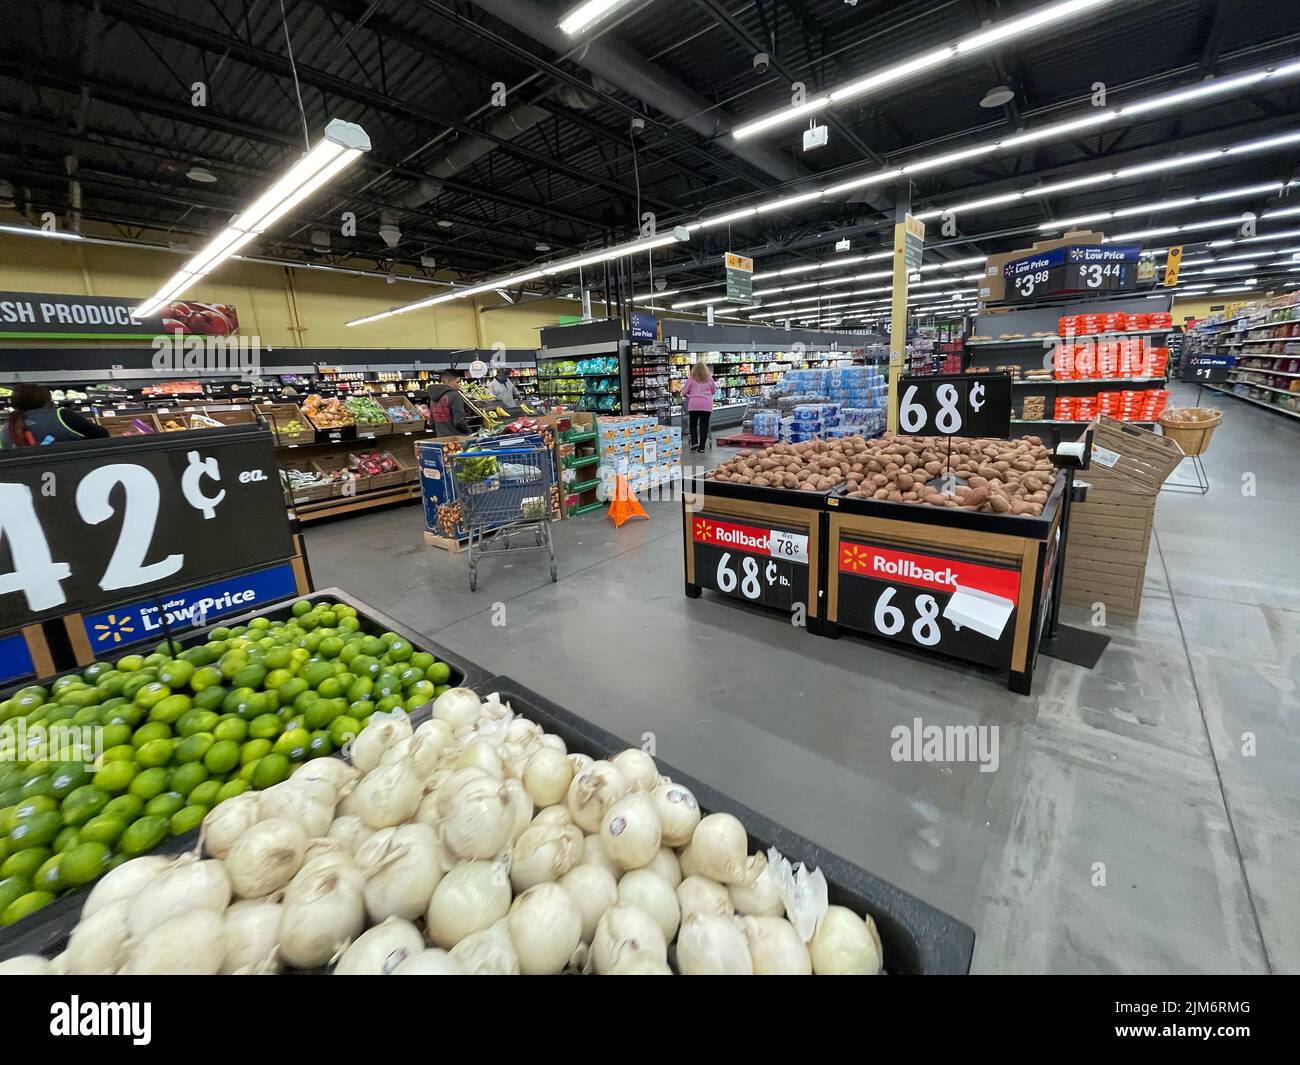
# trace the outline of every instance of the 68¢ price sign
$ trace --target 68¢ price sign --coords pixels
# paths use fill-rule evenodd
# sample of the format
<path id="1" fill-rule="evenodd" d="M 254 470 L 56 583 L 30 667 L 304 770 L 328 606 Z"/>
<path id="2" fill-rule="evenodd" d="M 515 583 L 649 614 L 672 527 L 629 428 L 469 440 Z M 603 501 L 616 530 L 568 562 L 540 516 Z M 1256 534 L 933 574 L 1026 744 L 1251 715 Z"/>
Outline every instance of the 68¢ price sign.
<path id="1" fill-rule="evenodd" d="M 46 618 L 111 605 L 125 599 L 180 588 L 292 556 L 293 550 L 282 491 L 269 435 L 265 430 L 226 429 L 178 433 L 170 437 L 120 439 L 57 447 L 23 449 L 0 460 L 0 631 Z"/>
<path id="2" fill-rule="evenodd" d="M 986 374 L 922 375 L 900 377 L 898 388 L 899 401 L 898 418 L 899 432 L 908 435 L 991 437 L 1009 436 L 1012 386 L 1009 374 Z"/>
<path id="3" fill-rule="evenodd" d="M 808 536 L 798 531 L 767 526 L 759 527 L 697 513 L 690 516 L 696 584 L 748 602 L 789 610 L 797 603 L 806 603 L 808 592 Z"/>

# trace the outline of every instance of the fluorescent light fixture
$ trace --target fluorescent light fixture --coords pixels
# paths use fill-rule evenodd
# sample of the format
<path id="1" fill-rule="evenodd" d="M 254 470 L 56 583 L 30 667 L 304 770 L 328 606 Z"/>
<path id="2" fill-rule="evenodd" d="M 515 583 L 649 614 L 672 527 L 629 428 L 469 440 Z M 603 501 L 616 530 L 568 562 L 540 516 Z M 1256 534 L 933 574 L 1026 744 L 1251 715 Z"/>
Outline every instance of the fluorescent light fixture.
<path id="1" fill-rule="evenodd" d="M 743 139 L 780 125 L 785 125 L 836 103 L 861 97 L 885 86 L 905 80 L 924 71 L 933 69 L 955 58 L 974 54 L 1000 42 L 1025 35 L 1082 14 L 1087 11 L 1108 4 L 1113 0 L 1066 0 L 1045 6 L 1020 17 L 1007 20 L 985 28 L 958 40 L 864 75 L 836 88 L 820 94 L 800 105 L 783 108 L 738 127 L 732 132 L 735 139 Z"/>
<path id="2" fill-rule="evenodd" d="M 1237 198 L 1243 198 L 1265 194 L 1276 195 L 1289 187 L 1300 184 L 1295 181 L 1288 183 L 1274 181 L 1229 189 L 1216 192 L 1142 204 L 1126 208 L 1096 212 L 1041 224 L 1038 228 L 1043 231 L 1067 228 L 1077 225 L 1149 213 L 1156 213 L 1206 203 Z"/>
<path id="3" fill-rule="evenodd" d="M 666 289 L 662 291 L 637 295 L 633 297 L 633 302 L 639 302 L 676 295 L 684 290 L 679 289 Z"/>
<path id="4" fill-rule="evenodd" d="M 616 9 L 626 5 L 630 0 L 586 0 L 566 13 L 557 25 L 568 36 L 575 36 Z"/>
<path id="5" fill-rule="evenodd" d="M 1211 289 L 1211 294 L 1225 294 L 1251 292 L 1255 289 L 1255 285 L 1250 284 L 1241 286 L 1224 288 Z"/>
<path id="6" fill-rule="evenodd" d="M 43 229 L 36 227 L 9 225 L 0 225 L 0 232 L 24 236 L 31 236 L 67 240 L 83 240 L 82 235 L 78 233 Z"/>
<path id="7" fill-rule="evenodd" d="M 181 270 L 148 300 L 133 309 L 132 314 L 137 318 L 149 317 L 226 259 L 232 256 L 343 171 L 371 147 L 369 138 L 360 126 L 334 118 L 325 127 L 323 138 L 281 177 L 277 180 L 244 211 L 232 219 L 228 226 L 190 259 Z"/>

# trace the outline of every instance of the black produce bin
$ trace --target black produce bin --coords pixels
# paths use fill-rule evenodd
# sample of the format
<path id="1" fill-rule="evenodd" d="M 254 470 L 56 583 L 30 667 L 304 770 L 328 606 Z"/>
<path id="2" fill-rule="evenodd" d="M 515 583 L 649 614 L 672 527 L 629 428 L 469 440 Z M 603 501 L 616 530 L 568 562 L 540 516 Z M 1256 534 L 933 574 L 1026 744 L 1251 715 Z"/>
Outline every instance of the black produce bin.
<path id="1" fill-rule="evenodd" d="M 186 648 L 204 642 L 212 628 L 240 626 L 256 616 L 280 621 L 290 616 L 293 603 L 302 598 L 312 602 L 325 600 L 342 603 L 356 609 L 362 632 L 373 636 L 391 630 L 409 641 L 416 650 L 428 652 L 451 667 L 448 685 L 469 687 L 480 693 L 486 693 L 489 674 L 482 669 L 336 588 L 327 588 L 266 605 L 236 616 L 223 616 L 206 627 L 174 629 L 171 637 Z M 49 941 L 54 954 L 59 952 L 77 922 L 84 901 L 94 883 L 85 888 L 65 895 L 28 917 L 0 930 L 0 960 L 27 953 L 50 953 L 42 949 L 32 949 L 33 944 Z M 197 847 L 198 829 L 180 836 L 167 838 L 150 854 L 176 855 Z M 70 673 L 80 673 L 84 666 L 52 676 L 14 685 L 0 692 L 0 701 L 32 683 L 48 684 Z M 417 725 L 431 714 L 427 705 L 411 712 L 412 723 Z M 124 650 L 123 654 L 148 652 L 144 645 Z"/>
<path id="2" fill-rule="evenodd" d="M 725 812 L 736 816 L 746 828 L 752 850 L 774 847 L 788 859 L 822 871 L 827 880 L 829 902 L 873 917 L 881 937 L 886 972 L 899 975 L 967 974 L 972 957 L 975 933 L 971 927 L 753 811 L 656 757 L 659 770 L 692 791 L 704 813 Z M 632 745 L 504 676 L 495 676 L 482 685 L 482 693 L 498 692 L 514 711 L 563 738 L 569 750 L 604 760 Z"/>

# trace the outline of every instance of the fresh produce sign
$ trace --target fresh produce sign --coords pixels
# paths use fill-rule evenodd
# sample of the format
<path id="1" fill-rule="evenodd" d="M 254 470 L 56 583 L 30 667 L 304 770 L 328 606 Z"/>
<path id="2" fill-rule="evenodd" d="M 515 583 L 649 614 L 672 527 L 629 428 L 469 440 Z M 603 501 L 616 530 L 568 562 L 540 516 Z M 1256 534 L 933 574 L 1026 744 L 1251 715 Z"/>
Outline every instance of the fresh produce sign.
<path id="1" fill-rule="evenodd" d="M 1014 568 L 978 563 L 953 556 L 923 554 L 847 537 L 841 540 L 837 561 L 839 624 L 911 645 L 1003 668 L 1010 664 L 1014 631 L 1013 619 L 1019 600 L 1020 575 Z"/>
<path id="2" fill-rule="evenodd" d="M 765 525 L 761 527 L 738 523 L 732 519 L 697 513 L 690 516 L 694 554 L 695 583 L 733 597 L 761 605 L 789 610 L 797 603 L 808 603 L 808 533 L 796 529 Z"/>
<path id="3" fill-rule="evenodd" d="M 262 428 L 232 428 L 22 450 L 0 460 L 0 631 L 72 612 L 92 612 L 123 602 L 194 586 L 221 576 L 291 558 L 293 551 L 271 438 Z"/>
<path id="4" fill-rule="evenodd" d="M 61 339 L 120 337 L 152 338 L 167 333 L 224 336 L 237 332 L 239 324 L 235 307 L 224 304 L 204 304 L 189 300 L 172 301 L 156 316 L 135 319 L 131 311 L 145 301 L 141 298 L 14 292 L 0 292 L 0 336 L 28 338 L 54 337 Z"/>
<path id="5" fill-rule="evenodd" d="M 206 642 L 185 650 L 165 642 L 150 654 L 131 654 L 60 677 L 51 684 L 26 686 L 0 704 L 0 926 L 6 926 L 197 826 L 209 810 L 249 789 L 273 789 L 317 758 L 333 764 L 310 769 L 303 777 L 329 779 L 347 767 L 327 756 L 376 725 L 406 720 L 405 713 L 436 699 L 452 678 L 451 667 L 395 633 L 366 634 L 353 606 L 301 600 L 282 621 L 260 616 L 236 627 L 213 627 Z M 302 812 L 315 789 L 305 783 L 302 802 L 278 791 L 262 796 L 261 817 L 276 818 L 278 809 Z"/>

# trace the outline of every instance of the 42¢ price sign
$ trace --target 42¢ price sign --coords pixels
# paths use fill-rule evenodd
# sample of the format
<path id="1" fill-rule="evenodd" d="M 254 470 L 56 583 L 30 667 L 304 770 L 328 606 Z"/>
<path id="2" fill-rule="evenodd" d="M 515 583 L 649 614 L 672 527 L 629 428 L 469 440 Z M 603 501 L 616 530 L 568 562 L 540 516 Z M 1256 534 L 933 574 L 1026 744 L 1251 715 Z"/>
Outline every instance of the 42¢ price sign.
<path id="1" fill-rule="evenodd" d="M 757 527 L 703 514 L 690 515 L 694 556 L 695 583 L 723 594 L 761 605 L 792 611 L 796 603 L 806 603 L 808 592 L 808 535 L 797 530 L 769 526 Z"/>
<path id="2" fill-rule="evenodd" d="M 924 436 L 1006 437 L 1010 434 L 1012 378 L 1006 374 L 903 375 L 899 381 L 898 427 L 902 434 Z"/>
<path id="3" fill-rule="evenodd" d="M 186 432 L 159 438 L 117 440 L 54 448 L 32 448 L 0 462 L 0 631 L 67 613 L 92 610 L 142 596 L 195 585 L 211 579 L 291 557 L 293 552 L 282 490 L 268 433 L 236 429 Z"/>

